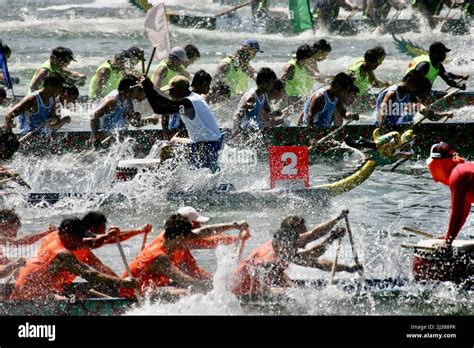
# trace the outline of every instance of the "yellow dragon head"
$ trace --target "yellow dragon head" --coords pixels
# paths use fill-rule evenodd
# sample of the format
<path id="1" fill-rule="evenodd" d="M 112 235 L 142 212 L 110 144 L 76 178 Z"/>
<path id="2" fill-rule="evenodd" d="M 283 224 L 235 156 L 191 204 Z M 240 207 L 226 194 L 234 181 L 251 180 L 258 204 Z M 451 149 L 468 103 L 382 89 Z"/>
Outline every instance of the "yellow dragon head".
<path id="1" fill-rule="evenodd" d="M 402 134 L 396 131 L 394 131 L 381 135 L 380 134 L 380 129 L 378 128 L 373 131 L 373 138 L 376 145 L 377 153 L 380 158 L 385 160 L 396 159 L 403 157 L 411 157 L 414 153 L 412 147 L 414 143 L 415 135 L 411 129 L 406 131 Z"/>

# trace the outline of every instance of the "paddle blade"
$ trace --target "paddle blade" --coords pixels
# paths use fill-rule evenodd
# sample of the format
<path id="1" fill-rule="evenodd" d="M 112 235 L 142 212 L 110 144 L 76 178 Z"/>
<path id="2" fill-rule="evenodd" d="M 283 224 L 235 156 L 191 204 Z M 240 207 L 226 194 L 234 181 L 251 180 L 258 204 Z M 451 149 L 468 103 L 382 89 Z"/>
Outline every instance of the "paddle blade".
<path id="1" fill-rule="evenodd" d="M 145 31 L 149 41 L 152 47 L 156 47 L 156 52 L 155 57 L 160 60 L 167 58 L 171 49 L 170 44 L 169 28 L 166 13 L 165 4 L 161 3 L 149 10 L 146 16 L 145 21 Z"/>

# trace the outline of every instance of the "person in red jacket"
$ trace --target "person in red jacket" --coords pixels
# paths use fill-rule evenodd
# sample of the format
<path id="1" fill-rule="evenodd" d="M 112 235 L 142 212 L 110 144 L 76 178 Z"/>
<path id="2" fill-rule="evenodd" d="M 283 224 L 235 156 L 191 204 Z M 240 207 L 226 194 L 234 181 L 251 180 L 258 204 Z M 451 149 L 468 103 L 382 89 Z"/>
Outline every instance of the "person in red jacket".
<path id="1" fill-rule="evenodd" d="M 426 162 L 435 182 L 440 182 L 450 187 L 451 193 L 451 211 L 448 230 L 444 237 L 445 245 L 441 244 L 441 246 L 450 246 L 461 230 L 470 212 L 471 206 L 474 202 L 474 163 L 466 161 L 457 155 L 455 151 L 449 144 L 441 142 L 432 146 L 430 158 Z"/>

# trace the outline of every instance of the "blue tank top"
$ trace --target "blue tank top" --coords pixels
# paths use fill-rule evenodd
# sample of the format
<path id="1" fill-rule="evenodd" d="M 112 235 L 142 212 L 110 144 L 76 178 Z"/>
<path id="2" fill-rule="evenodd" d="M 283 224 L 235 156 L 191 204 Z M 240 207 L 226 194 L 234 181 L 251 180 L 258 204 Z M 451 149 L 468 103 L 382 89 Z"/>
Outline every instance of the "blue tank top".
<path id="1" fill-rule="evenodd" d="M 304 108 L 304 113 L 302 122 L 301 126 L 307 127 L 308 123 L 308 116 L 309 110 L 311 103 L 312 98 L 318 94 L 323 93 L 325 100 L 325 104 L 323 110 L 315 114 L 312 121 L 315 127 L 320 128 L 329 128 L 332 126 L 334 119 L 334 113 L 336 106 L 338 102 L 338 97 L 334 97 L 333 101 L 330 100 L 326 90 L 324 88 L 320 88 L 313 93 L 307 101 Z"/>
<path id="2" fill-rule="evenodd" d="M 381 107 L 381 105 L 387 92 L 391 91 L 395 91 L 396 95 L 396 100 L 389 105 L 388 109 L 384 114 L 384 126 L 391 126 L 409 124 L 413 122 L 414 118 L 410 101 L 410 95 L 408 94 L 401 100 L 398 93 L 398 84 L 389 87 L 381 91 L 378 96 L 376 102 L 376 106 L 375 125 L 379 127 L 378 117 Z"/>
<path id="3" fill-rule="evenodd" d="M 126 99 L 122 105 L 118 95 L 118 90 L 115 90 L 107 95 L 107 97 L 114 96 L 116 100 L 116 109 L 111 113 L 102 117 L 100 120 L 100 130 L 107 132 L 116 129 L 121 129 L 126 128 L 127 124 L 124 115 L 124 113 L 128 105 L 128 101 Z"/>
<path id="4" fill-rule="evenodd" d="M 50 98 L 48 107 L 44 105 L 38 90 L 32 93 L 36 99 L 38 109 L 36 113 L 26 112 L 20 115 L 19 116 L 19 130 L 20 134 L 27 133 L 33 131 L 41 132 L 45 132 L 46 130 L 44 127 L 47 121 L 51 114 L 52 110 L 54 106 L 54 98 L 52 97 Z"/>
<path id="5" fill-rule="evenodd" d="M 241 121 L 240 126 L 243 129 L 263 129 L 265 125 L 263 121 L 260 116 L 260 113 L 265 104 L 269 97 L 265 94 L 260 100 L 256 92 L 256 88 L 254 88 L 248 92 L 244 94 L 241 100 L 240 106 L 242 106 L 244 100 L 248 99 L 249 94 L 253 96 L 255 100 L 255 106 L 251 109 L 246 111 Z"/>

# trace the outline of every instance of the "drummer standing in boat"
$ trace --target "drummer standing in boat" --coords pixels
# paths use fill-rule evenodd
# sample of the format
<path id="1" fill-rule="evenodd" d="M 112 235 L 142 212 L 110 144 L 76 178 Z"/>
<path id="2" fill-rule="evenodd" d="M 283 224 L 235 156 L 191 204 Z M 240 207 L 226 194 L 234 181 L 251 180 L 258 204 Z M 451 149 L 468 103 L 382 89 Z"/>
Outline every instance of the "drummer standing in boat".
<path id="1" fill-rule="evenodd" d="M 444 242 L 440 245 L 449 247 L 458 235 L 466 221 L 471 209 L 471 207 L 474 202 L 474 163 L 466 161 L 457 155 L 453 147 L 446 143 L 440 143 L 432 146 L 430 158 L 426 161 L 431 174 L 435 182 L 439 182 L 449 187 L 451 191 L 451 212 L 449 220 L 449 226 L 444 238 Z"/>
<path id="2" fill-rule="evenodd" d="M 185 144 L 189 152 L 189 161 L 192 166 L 196 168 L 208 168 L 213 172 L 220 170 L 217 163 L 222 143 L 222 135 L 218 125 L 214 114 L 202 96 L 190 90 L 190 85 L 188 80 L 182 76 L 176 76 L 170 80 L 169 85 L 162 88 L 163 91 L 168 91 L 171 99 L 166 98 L 154 90 L 152 82 L 146 77 L 142 77 L 142 84 L 147 98 L 155 113 L 168 115 L 178 113 L 188 132 L 189 138 L 183 138 L 173 137 L 172 143 L 178 143 Z"/>

